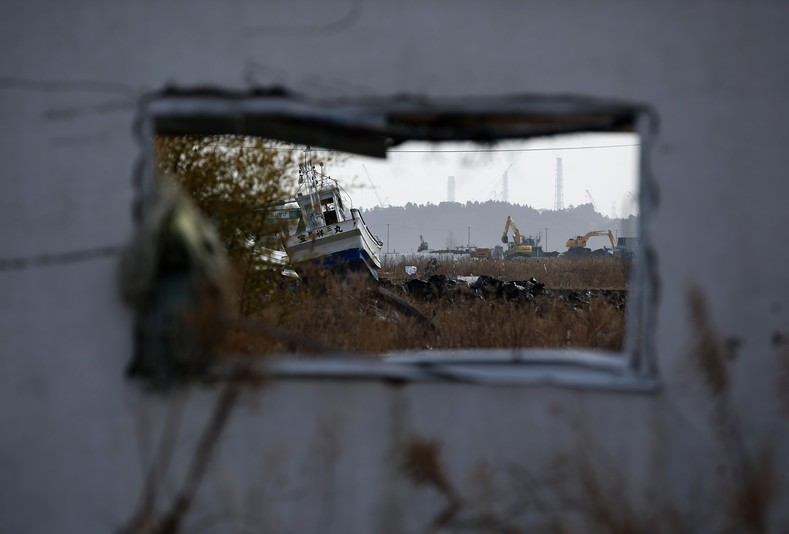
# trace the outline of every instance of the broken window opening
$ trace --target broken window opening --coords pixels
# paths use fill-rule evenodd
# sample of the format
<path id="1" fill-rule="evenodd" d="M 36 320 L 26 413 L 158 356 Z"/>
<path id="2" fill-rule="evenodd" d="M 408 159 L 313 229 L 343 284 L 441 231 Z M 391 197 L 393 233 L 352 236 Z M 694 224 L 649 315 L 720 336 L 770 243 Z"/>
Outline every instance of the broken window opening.
<path id="1" fill-rule="evenodd" d="M 289 99 L 205 97 L 183 94 L 151 99 L 144 112 L 144 137 L 155 140 L 155 150 L 148 151 L 141 191 L 155 191 L 156 175 L 169 174 L 176 178 L 186 169 L 202 178 L 202 184 L 179 180 L 217 230 L 234 268 L 237 325 L 253 326 L 232 331 L 224 352 L 279 353 L 321 351 L 336 353 L 387 353 L 384 366 L 457 362 L 463 365 L 514 363 L 566 367 L 569 362 L 619 375 L 652 380 L 656 378 L 649 354 L 649 279 L 643 244 L 645 153 L 639 149 L 650 134 L 650 114 L 642 107 L 579 99 L 501 100 L 447 103 L 313 104 Z M 632 202 L 635 214 L 627 229 L 580 222 L 571 233 L 510 215 L 505 188 L 517 186 L 493 155 L 538 152 L 528 141 L 549 136 L 560 147 L 580 132 L 615 136 L 609 146 L 635 146 L 633 184 L 619 192 Z M 488 157 L 483 185 L 495 181 L 499 190 L 484 192 L 496 210 L 495 225 L 505 229 L 478 235 L 489 221 L 453 225 L 443 244 L 429 247 L 430 230 L 414 226 L 411 249 L 394 247 L 391 229 L 416 224 L 414 216 L 399 224 L 385 221 L 387 206 L 379 195 L 371 205 L 360 205 L 349 183 L 335 189 L 322 187 L 332 179 L 321 164 L 329 162 L 343 174 L 354 168 L 353 178 L 376 187 L 368 169 L 380 170 L 370 157 L 394 159 L 423 150 L 429 159 L 458 152 Z M 543 295 L 554 292 L 567 322 L 611 312 L 597 305 L 606 302 L 620 311 L 619 340 L 606 346 L 576 345 L 566 324 L 541 326 L 556 339 L 550 344 L 523 343 L 541 330 L 521 320 L 524 315 L 541 316 L 548 307 Z M 619 268 L 620 287 L 561 287 L 541 281 L 553 270 L 563 275 L 592 260 L 609 260 Z M 544 212 L 569 211 L 590 204 L 594 213 L 602 212 L 588 186 L 580 200 L 562 202 L 562 160 L 556 161 L 556 171 L 539 179 L 553 182 L 554 197 L 540 206 Z M 377 341 L 393 336 L 410 341 L 411 345 L 361 350 L 344 338 L 319 336 L 336 331 L 356 336 L 365 331 Z M 434 172 L 437 183 L 447 180 L 446 201 L 425 201 L 440 221 L 440 208 L 454 209 L 458 182 L 448 179 L 454 174 Z M 496 329 L 483 343 L 446 340 L 449 330 L 469 331 L 471 323 L 481 331 Z M 318 294 L 328 301 L 309 301 L 300 287 L 321 276 Z M 592 336 L 604 337 L 607 320 L 597 316 L 585 326 Z M 470 315 L 461 317 L 435 305 L 444 296 Z M 256 350 L 261 331 L 266 331 L 273 350 Z M 328 282 L 321 274 L 329 267 L 344 274 Z M 223 168 L 223 173 L 211 173 L 199 157 Z M 382 278 L 371 293 L 367 272 Z M 178 144 L 178 153 L 164 156 L 168 144 Z M 355 244 L 346 248 L 325 246 L 331 241 Z M 507 302 L 500 310 L 488 310 L 497 299 Z M 467 198 L 464 208 L 472 209 L 481 202 Z M 300 185 L 320 182 L 321 186 L 299 190 Z M 454 256 L 468 261 L 463 272 Z M 321 260 L 328 249 L 333 263 Z M 299 175 L 298 184 L 282 179 Z M 229 181 L 211 180 L 222 174 Z M 259 178 L 270 171 L 269 181 Z"/>

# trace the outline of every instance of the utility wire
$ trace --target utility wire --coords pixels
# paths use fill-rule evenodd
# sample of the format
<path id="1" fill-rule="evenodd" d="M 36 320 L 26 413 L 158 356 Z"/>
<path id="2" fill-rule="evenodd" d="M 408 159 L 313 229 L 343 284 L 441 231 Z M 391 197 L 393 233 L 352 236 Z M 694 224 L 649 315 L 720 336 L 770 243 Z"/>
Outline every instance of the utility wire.
<path id="1" fill-rule="evenodd" d="M 548 151 L 579 150 L 604 149 L 630 147 L 640 147 L 639 143 L 633 144 L 601 145 L 590 146 L 568 147 L 536 148 L 532 148 L 506 149 L 502 148 L 456 149 L 422 149 L 416 150 L 404 149 L 400 150 L 394 149 L 387 150 L 387 153 L 481 153 L 504 152 L 525 152 Z M 267 147 L 267 149 L 283 151 L 302 151 L 303 147 Z M 310 147 L 312 152 L 341 152 L 333 149 L 314 148 Z"/>
<path id="2" fill-rule="evenodd" d="M 624 147 L 637 147 L 641 144 L 622 144 L 620 145 L 604 145 L 592 146 L 570 147 L 540 148 L 504 149 L 446 149 L 424 150 L 388 150 L 387 153 L 431 153 L 435 152 L 444 153 L 475 153 L 498 152 L 521 152 L 544 151 L 574 150 L 593 149 L 619 148 Z"/>

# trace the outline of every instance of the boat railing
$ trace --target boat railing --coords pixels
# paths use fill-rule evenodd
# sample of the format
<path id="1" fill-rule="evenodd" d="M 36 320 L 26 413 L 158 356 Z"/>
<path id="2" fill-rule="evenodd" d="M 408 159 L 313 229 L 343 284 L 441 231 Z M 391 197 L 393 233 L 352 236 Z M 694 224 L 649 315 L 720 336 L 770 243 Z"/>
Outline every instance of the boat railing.
<path id="1" fill-rule="evenodd" d="M 362 223 L 362 226 L 366 231 L 374 240 L 378 246 L 383 246 L 383 242 L 377 235 L 372 233 L 364 220 L 362 215 L 358 208 L 351 208 L 351 213 L 354 220 L 357 215 Z"/>

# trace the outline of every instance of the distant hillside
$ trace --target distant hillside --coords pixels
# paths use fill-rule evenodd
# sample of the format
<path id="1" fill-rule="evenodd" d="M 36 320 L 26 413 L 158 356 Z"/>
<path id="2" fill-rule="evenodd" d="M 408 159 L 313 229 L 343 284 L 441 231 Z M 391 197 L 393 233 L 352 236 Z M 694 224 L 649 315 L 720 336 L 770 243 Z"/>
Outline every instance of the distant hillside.
<path id="1" fill-rule="evenodd" d="M 591 230 L 610 230 L 621 237 L 637 237 L 637 218 L 632 216 L 627 219 L 612 219 L 595 212 L 591 204 L 585 204 L 560 211 L 534 209 L 528 206 L 516 205 L 498 201 L 470 202 L 465 204 L 444 202 L 438 205 L 418 205 L 410 203 L 403 207 L 373 208 L 362 212 L 368 225 L 384 242 L 384 251 L 397 252 L 416 252 L 421 234 L 432 249 L 442 249 L 468 245 L 470 228 L 470 244 L 482 247 L 492 247 L 502 244 L 500 240 L 507 216 L 511 216 L 524 236 L 542 234 L 542 244 L 546 251 L 566 251 L 565 243 L 568 238 L 582 235 Z M 609 245 L 608 239 L 601 237 L 590 238 L 589 246 L 594 249 Z M 387 224 L 390 236 L 387 244 Z"/>

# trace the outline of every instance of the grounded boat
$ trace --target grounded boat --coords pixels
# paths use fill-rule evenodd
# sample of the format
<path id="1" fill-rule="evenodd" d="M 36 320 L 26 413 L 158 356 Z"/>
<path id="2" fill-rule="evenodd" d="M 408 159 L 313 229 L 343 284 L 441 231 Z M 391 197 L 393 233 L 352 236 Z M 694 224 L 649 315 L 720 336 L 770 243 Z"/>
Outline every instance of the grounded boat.
<path id="1" fill-rule="evenodd" d="M 310 262 L 329 268 L 342 270 L 347 269 L 367 271 L 377 280 L 381 263 L 380 255 L 383 243 L 367 226 L 359 210 L 355 208 L 346 209 L 338 182 L 324 174 L 322 164 L 319 172 L 309 161 L 309 149 L 307 149 L 303 162 L 299 167 L 299 190 L 295 199 L 300 215 L 295 233 L 290 233 L 285 240 L 285 250 L 294 265 Z"/>

